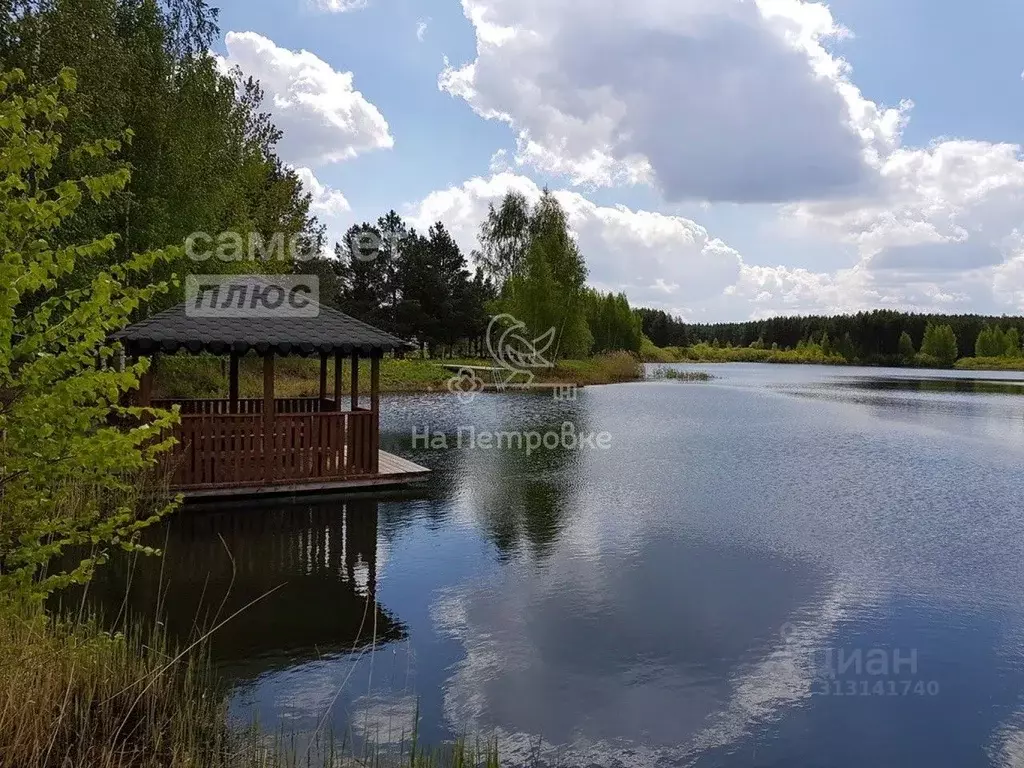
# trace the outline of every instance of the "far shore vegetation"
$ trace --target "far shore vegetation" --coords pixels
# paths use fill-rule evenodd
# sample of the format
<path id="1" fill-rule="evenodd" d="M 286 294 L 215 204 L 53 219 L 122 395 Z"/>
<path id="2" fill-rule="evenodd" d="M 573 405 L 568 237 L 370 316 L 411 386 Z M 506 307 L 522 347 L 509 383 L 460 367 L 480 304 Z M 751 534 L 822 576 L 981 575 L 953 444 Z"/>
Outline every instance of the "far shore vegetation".
<path id="1" fill-rule="evenodd" d="M 935 316 L 884 311 L 829 317 L 781 317 L 758 321 L 708 325 L 688 324 L 659 311 L 640 309 L 644 332 L 641 349 L 642 360 L 653 363 L 722 363 L 739 362 L 939 368 L 956 368 L 962 370 L 1024 370 L 1024 317 L 953 316 Z"/>

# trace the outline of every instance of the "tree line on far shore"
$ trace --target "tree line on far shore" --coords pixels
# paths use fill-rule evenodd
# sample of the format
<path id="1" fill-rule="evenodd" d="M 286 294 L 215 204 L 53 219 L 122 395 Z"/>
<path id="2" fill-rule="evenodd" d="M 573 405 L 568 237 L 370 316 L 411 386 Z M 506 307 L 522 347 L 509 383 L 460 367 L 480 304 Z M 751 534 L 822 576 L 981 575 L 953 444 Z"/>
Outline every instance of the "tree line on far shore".
<path id="1" fill-rule="evenodd" d="M 932 315 L 883 310 L 838 316 L 791 316 L 736 323 L 704 324 L 687 323 L 660 310 L 639 309 L 644 334 L 657 346 L 686 348 L 697 346 L 787 350 L 805 349 L 814 344 L 827 357 L 834 357 L 850 363 L 897 365 L 926 364 L 950 365 L 962 358 L 1024 358 L 1021 341 L 1024 330 L 1024 318 L 975 315 Z"/>
<path id="2" fill-rule="evenodd" d="M 302 270 L 319 275 L 321 301 L 418 344 L 425 354 L 440 356 L 462 354 L 487 356 L 486 335 L 492 316 L 507 315 L 524 324 L 530 341 L 555 328 L 555 340 L 547 359 L 576 358 L 612 351 L 641 352 L 641 317 L 634 312 L 624 294 L 605 294 L 588 287 L 586 263 L 570 231 L 565 212 L 554 195 L 546 190 L 532 206 L 523 194 L 511 192 L 496 206 L 492 204 L 478 235 L 479 248 L 470 255 L 477 266 L 471 273 L 468 259 L 442 221 L 433 224 L 425 234 L 410 226 L 393 210 L 376 220 L 351 227 L 332 257 L 320 257 L 304 264 Z"/>

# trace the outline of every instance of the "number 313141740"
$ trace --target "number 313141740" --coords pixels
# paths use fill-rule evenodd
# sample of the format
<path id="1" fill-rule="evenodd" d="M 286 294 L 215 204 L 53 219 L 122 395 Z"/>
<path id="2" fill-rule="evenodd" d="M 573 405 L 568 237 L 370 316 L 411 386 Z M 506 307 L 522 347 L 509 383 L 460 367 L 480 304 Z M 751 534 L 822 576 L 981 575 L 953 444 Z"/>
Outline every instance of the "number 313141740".
<path id="1" fill-rule="evenodd" d="M 903 680 L 840 680 L 818 679 L 813 687 L 813 693 L 817 695 L 840 696 L 934 696 L 939 694 L 939 681 Z"/>

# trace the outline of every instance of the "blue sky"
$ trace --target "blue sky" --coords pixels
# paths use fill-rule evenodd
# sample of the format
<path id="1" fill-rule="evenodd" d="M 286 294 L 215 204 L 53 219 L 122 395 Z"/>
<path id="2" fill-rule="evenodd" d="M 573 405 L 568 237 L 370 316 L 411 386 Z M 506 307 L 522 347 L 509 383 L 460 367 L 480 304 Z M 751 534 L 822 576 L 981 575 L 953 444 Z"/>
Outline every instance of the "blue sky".
<path id="1" fill-rule="evenodd" d="M 1024 137 L 1024 57 L 1019 53 L 1024 7 L 1000 0 L 964 4 L 931 0 L 836 0 L 827 4 L 790 0 L 367 0 L 223 0 L 217 54 L 262 81 L 275 119 L 286 132 L 280 154 L 302 171 L 324 222 L 336 237 L 350 224 L 395 208 L 420 227 L 442 219 L 469 250 L 487 204 L 514 187 L 534 196 L 544 184 L 557 192 L 568 212 L 597 287 L 626 292 L 634 304 L 660 307 L 693 320 L 736 320 L 781 313 L 854 311 L 884 306 L 925 311 L 1017 313 L 1024 311 L 1024 173 L 1019 145 Z"/>

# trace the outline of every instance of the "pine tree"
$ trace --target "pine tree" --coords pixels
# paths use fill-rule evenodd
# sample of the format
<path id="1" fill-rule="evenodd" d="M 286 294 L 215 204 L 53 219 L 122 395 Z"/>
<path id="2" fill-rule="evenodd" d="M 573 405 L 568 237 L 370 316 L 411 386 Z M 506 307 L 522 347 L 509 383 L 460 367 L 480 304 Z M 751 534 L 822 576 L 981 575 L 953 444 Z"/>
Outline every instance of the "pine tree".
<path id="1" fill-rule="evenodd" d="M 336 245 L 335 254 L 341 290 L 340 302 L 342 310 L 365 322 L 392 330 L 392 313 L 385 310 L 389 294 L 389 276 L 386 261 L 360 248 L 360 235 L 371 235 L 375 241 L 381 242 L 380 230 L 368 223 L 353 225 L 347 232 L 343 242 Z"/>
<path id="2" fill-rule="evenodd" d="M 397 275 L 404 245 L 410 234 L 407 225 L 395 211 L 392 210 L 377 220 L 377 228 L 381 239 L 380 250 L 376 257 L 378 268 L 383 280 L 382 301 L 387 314 L 393 316 L 392 308 L 400 302 L 400 289 L 397 279 Z"/>
<path id="3" fill-rule="evenodd" d="M 394 325 L 397 333 L 404 338 L 417 341 L 423 351 L 435 335 L 431 306 L 432 282 L 435 276 L 430 257 L 430 245 L 422 235 L 411 230 L 403 244 L 402 255 L 395 274 L 395 280 L 400 298 L 394 309 Z"/>
<path id="4" fill-rule="evenodd" d="M 837 350 L 842 357 L 849 362 L 853 362 L 856 358 L 856 350 L 851 337 L 851 334 L 847 331 L 843 336 Z"/>
<path id="5" fill-rule="evenodd" d="M 465 336 L 469 318 L 470 284 L 466 260 L 455 240 L 440 221 L 429 230 L 428 239 L 431 263 L 435 276 L 431 283 L 436 292 L 432 299 L 432 313 L 436 319 L 436 341 L 447 345 L 450 350 L 460 338 Z"/>

